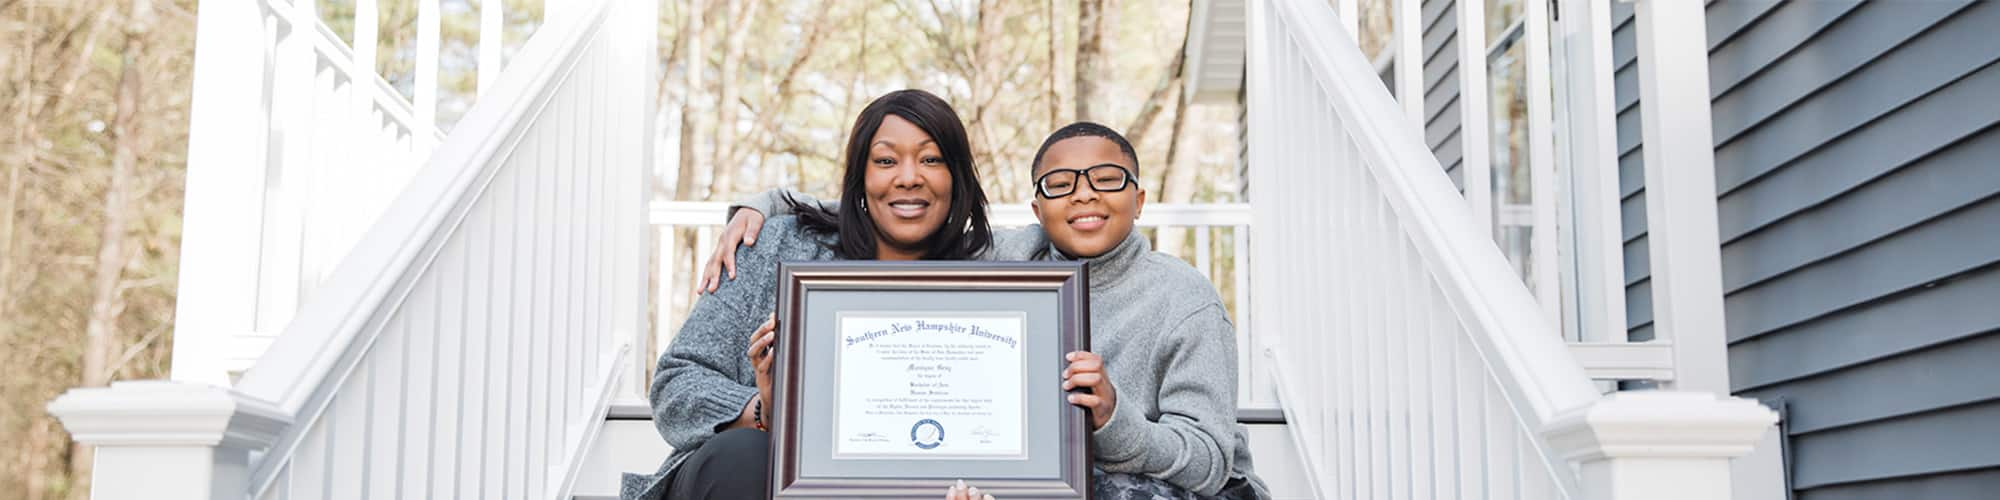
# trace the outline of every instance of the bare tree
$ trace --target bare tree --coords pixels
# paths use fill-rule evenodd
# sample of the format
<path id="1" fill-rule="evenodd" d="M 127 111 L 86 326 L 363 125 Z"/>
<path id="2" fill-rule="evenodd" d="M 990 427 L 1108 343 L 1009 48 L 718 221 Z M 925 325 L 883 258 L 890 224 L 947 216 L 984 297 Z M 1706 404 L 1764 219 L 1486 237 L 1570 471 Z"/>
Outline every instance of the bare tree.
<path id="1" fill-rule="evenodd" d="M 123 63 L 115 98 L 115 113 L 111 128 L 114 152 L 103 202 L 104 221 L 100 234 L 101 243 L 96 259 L 82 368 L 81 387 L 105 386 L 113 374 L 112 353 L 118 349 L 117 320 L 123 308 L 122 291 L 123 272 L 131 258 L 126 245 L 132 178 L 140 151 L 147 150 L 145 130 L 138 122 L 144 88 L 141 64 L 147 59 L 148 37 L 154 17 L 150 0 L 133 0 L 124 29 Z M 70 469 L 71 478 L 89 478 L 92 466 L 91 450 L 79 443 L 71 443 Z"/>
<path id="2" fill-rule="evenodd" d="M 744 40 L 755 23 L 760 9 L 764 2 L 759 0 L 731 0 L 728 25 L 730 30 L 725 38 L 718 82 L 717 105 L 718 122 L 715 131 L 715 145 L 711 161 L 714 174 L 710 189 L 710 198 L 735 195 L 734 178 L 741 165 L 737 143 L 740 86 L 738 77 L 744 63 Z"/>
<path id="3" fill-rule="evenodd" d="M 1075 120 L 1088 121 L 1092 119 L 1090 107 L 1097 94 L 1096 90 L 1103 45 L 1103 35 L 1105 30 L 1106 0 L 1080 0 L 1079 6 L 1077 47 L 1074 66 L 1074 92 L 1072 98 L 1075 103 Z"/>
<path id="4" fill-rule="evenodd" d="M 1148 130 L 1164 106 L 1166 97 L 1171 94 L 1179 95 L 1170 91 L 1182 86 L 1182 68 L 1185 57 L 1185 50 L 1176 49 L 1158 82 L 1149 93 L 1141 108 L 1129 126 L 1124 129 L 1125 136 L 1137 147 L 1142 144 Z"/>

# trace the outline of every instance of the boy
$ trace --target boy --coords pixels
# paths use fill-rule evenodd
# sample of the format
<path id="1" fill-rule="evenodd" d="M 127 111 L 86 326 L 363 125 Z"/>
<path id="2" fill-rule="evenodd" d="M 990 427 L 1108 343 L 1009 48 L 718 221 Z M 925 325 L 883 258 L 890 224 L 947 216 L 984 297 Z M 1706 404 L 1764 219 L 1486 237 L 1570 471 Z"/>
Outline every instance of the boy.
<path id="1" fill-rule="evenodd" d="M 996 248 L 991 257 L 1089 261 L 1092 349 L 1067 354 L 1064 389 L 1085 388 L 1091 391 L 1069 395 L 1070 402 L 1090 410 L 1098 498 L 1264 498 L 1268 496 L 1253 472 L 1243 428 L 1235 423 L 1236 357 L 1232 325 L 1217 293 L 1206 279 L 1180 259 L 1152 251 L 1147 240 L 1133 230 L 1146 198 L 1137 181 L 1138 162 L 1131 144 L 1119 133 L 1096 123 L 1078 122 L 1055 131 L 1044 141 L 1033 162 L 1035 198 L 1030 204 L 1041 225 L 996 233 Z M 751 235 L 762 214 L 784 210 L 783 196 L 812 204 L 811 199 L 794 193 L 767 193 L 741 207 L 755 210 L 737 214 L 720 247 L 733 250 L 737 234 Z M 720 267 L 731 267 L 726 251 L 719 251 L 701 285 L 709 289 Z"/>

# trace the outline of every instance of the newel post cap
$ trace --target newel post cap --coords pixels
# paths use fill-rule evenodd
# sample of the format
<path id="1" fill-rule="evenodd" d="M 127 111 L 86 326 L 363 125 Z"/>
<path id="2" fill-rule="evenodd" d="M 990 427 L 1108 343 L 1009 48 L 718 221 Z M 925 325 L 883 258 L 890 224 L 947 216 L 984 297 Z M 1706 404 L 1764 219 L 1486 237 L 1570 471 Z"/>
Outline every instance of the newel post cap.
<path id="1" fill-rule="evenodd" d="M 117 382 L 108 387 L 71 389 L 47 405 L 47 410 L 59 419 L 76 441 L 97 446 L 208 446 L 256 450 L 268 447 L 291 422 L 290 416 L 272 404 L 228 389 L 202 384 L 156 380 Z"/>
<path id="2" fill-rule="evenodd" d="M 1559 414 L 1542 431 L 1557 451 L 1569 460 L 1582 461 L 1617 458 L 1651 458 L 1726 459 L 1746 455 L 1779 418 L 1776 413 L 1752 400 L 1733 397 L 1720 397 L 1704 392 L 1662 391 L 1632 391 L 1614 393 L 1588 406 Z"/>

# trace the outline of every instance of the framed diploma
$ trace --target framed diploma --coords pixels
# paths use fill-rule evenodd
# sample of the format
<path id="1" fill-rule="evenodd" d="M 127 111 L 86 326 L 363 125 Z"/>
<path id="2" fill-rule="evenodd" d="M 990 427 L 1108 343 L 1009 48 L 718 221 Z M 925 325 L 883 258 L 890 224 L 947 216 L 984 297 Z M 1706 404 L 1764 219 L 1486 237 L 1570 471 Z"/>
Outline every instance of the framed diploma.
<path id="1" fill-rule="evenodd" d="M 1066 353 L 1088 348 L 1087 276 L 1081 263 L 895 261 L 784 263 L 779 268 L 778 333 L 771 418 L 773 498 L 941 498 L 946 487 L 961 479 L 1003 499 L 1081 499 L 1090 497 L 1088 424 L 1083 410 L 1068 404 L 1060 382 Z"/>

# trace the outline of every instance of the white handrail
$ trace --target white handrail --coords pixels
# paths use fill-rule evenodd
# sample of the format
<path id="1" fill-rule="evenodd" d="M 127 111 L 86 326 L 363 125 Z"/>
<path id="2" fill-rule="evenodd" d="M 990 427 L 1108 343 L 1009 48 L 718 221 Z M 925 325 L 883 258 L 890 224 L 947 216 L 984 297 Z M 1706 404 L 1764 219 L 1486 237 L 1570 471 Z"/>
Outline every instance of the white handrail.
<path id="1" fill-rule="evenodd" d="M 622 376 L 646 322 L 645 205 L 653 98 L 656 4 L 643 0 L 593 0 L 544 27 L 407 185 L 395 179 L 355 178 L 350 183 L 386 182 L 401 192 L 387 210 L 233 390 L 191 381 L 132 382 L 70 391 L 48 406 L 81 441 L 98 448 L 93 490 L 106 497 L 215 498 L 567 498 L 616 387 L 638 388 Z M 342 117 L 378 112 L 373 102 L 354 98 L 327 112 Z M 316 147 L 312 156 L 288 149 L 287 159 L 327 162 L 348 152 Z M 281 60 L 296 63 L 311 48 L 290 37 Z M 251 11 L 223 9 L 229 25 L 249 20 Z M 289 121 L 270 132 L 282 136 L 296 124 Z M 277 74 L 304 75 L 296 64 Z"/>
<path id="2" fill-rule="evenodd" d="M 1414 132 L 1418 126 L 1400 114 L 1377 79 L 1340 77 L 1368 68 L 1357 50 L 1338 50 L 1339 44 L 1353 45 L 1332 29 L 1338 26 L 1326 9 L 1314 9 L 1292 2 L 1271 2 L 1284 10 L 1287 20 L 1313 27 L 1287 31 L 1303 39 L 1300 46 L 1314 80 L 1326 88 L 1326 96 L 1336 113 L 1358 127 L 1349 130 L 1365 165 L 1383 189 L 1384 200 L 1395 210 L 1401 226 L 1432 271 L 1458 314 L 1475 318 L 1467 328 L 1488 329 L 1475 340 L 1493 344 L 1495 368 L 1507 370 L 1501 376 L 1520 382 L 1513 389 L 1539 425 L 1560 413 L 1590 404 L 1599 397 L 1580 367 L 1570 359 L 1558 330 L 1536 311 L 1540 307 L 1492 243 L 1477 232 L 1456 191 L 1436 159 Z"/>
<path id="3" fill-rule="evenodd" d="M 651 24 L 636 25 L 649 10 L 642 2 L 596 1 L 579 10 L 579 15 L 543 27 L 237 387 L 250 397 L 272 402 L 294 422 L 261 459 L 251 479 L 251 492 L 260 497 L 285 481 L 295 490 L 300 484 L 324 481 L 335 495 L 357 478 L 369 484 L 370 464 L 395 464 L 425 456 L 427 467 L 404 472 L 392 466 L 373 465 L 376 486 L 387 485 L 391 473 L 402 486 L 420 488 L 420 496 L 464 486 L 501 488 L 502 494 L 560 497 L 621 372 L 613 368 L 628 356 L 629 334 L 642 329 L 643 274 L 638 271 L 646 118 L 638 106 L 610 105 L 614 101 L 644 102 L 649 95 L 640 79 L 610 68 L 650 67 Z M 461 439 L 462 415 L 526 420 Z M 439 463 L 504 456 L 500 463 L 481 462 L 487 470 L 432 470 Z M 353 449 L 353 431 L 376 443 Z M 486 439 L 506 450 L 484 449 Z M 513 384 L 496 384 L 489 380 L 501 376 Z"/>
<path id="4" fill-rule="evenodd" d="M 1531 294 L 1474 220 L 1419 135 L 1419 127 L 1399 109 L 1327 6 L 1308 2 L 1259 0 L 1252 2 L 1248 90 L 1252 212 L 1260 230 L 1253 248 L 1254 313 L 1272 334 L 1260 337 L 1276 371 L 1279 394 L 1315 491 L 1327 498 L 1429 498 L 1434 497 L 1642 499 L 1729 497 L 1729 459 L 1745 454 L 1776 418 L 1753 401 L 1694 392 L 1642 391 L 1600 397 Z M 1666 345 L 1635 345 L 1596 354 L 1622 356 L 1668 353 Z"/>
<path id="5" fill-rule="evenodd" d="M 1300 2 L 1261 0 L 1253 4 L 1250 80 L 1251 194 L 1260 226 L 1271 224 L 1291 230 L 1258 232 L 1255 247 L 1256 316 L 1279 333 L 1267 347 L 1278 367 L 1281 398 L 1321 493 L 1359 498 L 1428 494 L 1434 488 L 1475 486 L 1571 496 L 1577 491 L 1576 475 L 1539 434 L 1545 425 L 1563 413 L 1591 405 L 1599 396 L 1529 293 L 1488 238 L 1477 232 L 1461 198 L 1418 135 L 1419 128 L 1398 106 L 1328 6 Z"/>
<path id="6" fill-rule="evenodd" d="M 181 282 L 173 375 L 178 380 L 223 384 L 254 361 L 343 257 L 420 168 L 442 136 L 437 127 L 414 118 L 412 103 L 375 72 L 366 52 L 354 50 L 302 2 L 258 1 L 206 5 L 200 18 L 200 53 L 196 61 L 196 118 L 190 126 L 189 227 L 183 245 L 183 269 L 205 279 Z M 357 43 L 372 50 L 372 40 L 357 39 Z"/>

